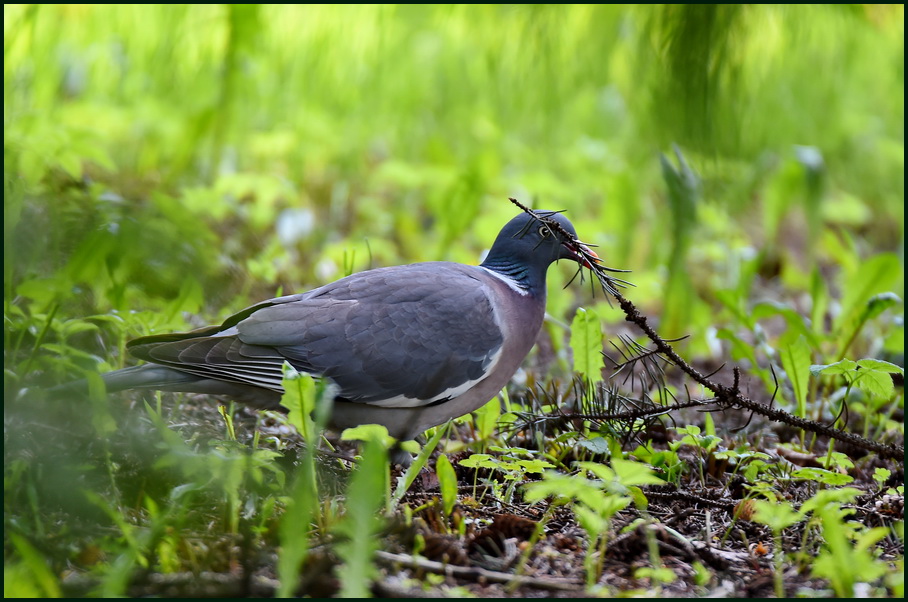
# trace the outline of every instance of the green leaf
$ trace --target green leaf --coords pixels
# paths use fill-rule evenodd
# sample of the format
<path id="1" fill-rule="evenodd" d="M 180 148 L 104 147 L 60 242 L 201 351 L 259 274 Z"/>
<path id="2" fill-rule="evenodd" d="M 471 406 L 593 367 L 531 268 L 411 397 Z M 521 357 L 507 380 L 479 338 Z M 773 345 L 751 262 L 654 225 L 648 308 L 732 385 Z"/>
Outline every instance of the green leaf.
<path id="1" fill-rule="evenodd" d="M 884 310 L 888 302 L 885 297 L 879 300 L 874 300 L 874 296 L 892 290 L 903 275 L 903 267 L 901 261 L 895 254 L 887 253 L 882 253 L 863 262 L 853 270 L 849 270 L 842 273 L 842 288 L 844 292 L 842 302 L 842 310 L 835 323 L 837 329 L 845 328 L 858 319 L 860 315 L 870 315 L 865 312 L 877 312 L 882 305 Z"/>
<path id="2" fill-rule="evenodd" d="M 338 386 L 325 379 L 317 379 L 306 373 L 296 371 L 286 360 L 282 368 L 283 374 L 282 384 L 285 391 L 281 399 L 281 405 L 289 410 L 288 415 L 288 422 L 293 425 L 309 444 L 315 443 L 317 433 L 327 424 Z"/>
<path id="3" fill-rule="evenodd" d="M 593 542 L 607 530 L 608 524 L 606 517 L 602 517 L 595 511 L 583 505 L 577 505 L 572 509 L 580 525 L 587 533 Z"/>
<path id="4" fill-rule="evenodd" d="M 858 366 L 864 369 L 870 370 L 883 373 L 889 373 L 904 374 L 904 369 L 892 363 L 876 359 L 861 359 L 856 362 Z"/>
<path id="5" fill-rule="evenodd" d="M 857 365 L 857 363 L 852 360 L 844 359 L 841 361 L 825 365 L 810 365 L 810 373 L 815 376 L 824 375 L 846 374 L 855 370 Z"/>
<path id="6" fill-rule="evenodd" d="M 806 417 L 806 400 L 811 362 L 811 351 L 803 334 L 796 342 L 785 347 L 781 353 L 782 364 L 792 385 L 797 406 L 796 415 Z"/>
<path id="7" fill-rule="evenodd" d="M 792 338 L 795 335 L 800 335 L 805 337 L 811 346 L 816 347 L 818 343 L 815 335 L 807 323 L 804 317 L 796 310 L 790 306 L 784 303 L 772 301 L 765 301 L 756 304 L 752 309 L 752 320 L 760 320 L 766 318 L 779 316 L 783 318 L 788 326 L 788 331 L 785 335 Z"/>
<path id="8" fill-rule="evenodd" d="M 854 462 L 845 454 L 841 452 L 830 452 L 828 455 L 824 468 L 832 468 L 841 469 L 846 472 L 847 472 L 854 468 Z"/>
<path id="9" fill-rule="evenodd" d="M 336 532 L 344 536 L 344 540 L 336 545 L 335 549 L 344 564 L 336 570 L 342 585 L 340 595 L 344 597 L 365 598 L 370 596 L 370 582 L 379 573 L 372 559 L 381 542 L 376 535 L 381 529 L 383 523 L 380 511 L 386 496 L 388 465 L 387 449 L 378 431 L 373 431 L 374 436 L 366 441 L 362 454 L 362 459 L 351 477 L 345 496 L 345 512 L 343 518 L 336 528 Z"/>
<path id="10" fill-rule="evenodd" d="M 545 468 L 554 468 L 554 465 L 547 461 L 539 459 L 529 459 L 525 460 L 519 460 L 515 463 L 523 473 L 541 474 Z"/>
<path id="11" fill-rule="evenodd" d="M 712 413 L 707 412 L 704 417 L 704 431 L 706 435 L 713 437 L 717 435 L 714 421 L 712 417 Z"/>
<path id="12" fill-rule="evenodd" d="M 664 482 L 647 466 L 641 463 L 615 458 L 611 461 L 611 465 L 616 474 L 619 481 L 626 486 L 635 486 L 651 484 L 658 485 Z"/>
<path id="13" fill-rule="evenodd" d="M 92 372 L 85 375 L 88 383 L 89 393 L 89 399 L 92 415 L 92 424 L 98 434 L 102 436 L 107 436 L 114 432 L 119 428 L 116 421 L 111 412 L 110 399 L 106 394 L 106 389 L 100 374 Z"/>
<path id="14" fill-rule="evenodd" d="M 414 481 L 427 462 L 432 453 L 445 433 L 451 422 L 450 420 L 445 425 L 441 425 L 435 428 L 435 433 L 416 457 L 404 474 L 399 480 L 391 500 L 392 505 L 398 504 Z"/>
<path id="15" fill-rule="evenodd" d="M 23 537 L 15 533 L 10 533 L 9 537 L 22 562 L 23 567 L 29 572 L 32 580 L 42 591 L 43 597 L 60 598 L 62 594 L 58 578 L 47 565 L 43 554 L 36 549 Z M 6 593 L 7 584 L 6 579 L 4 587 Z"/>
<path id="16" fill-rule="evenodd" d="M 827 485 L 836 486 L 844 485 L 850 483 L 854 480 L 851 476 L 821 469 L 819 468 L 807 467 L 809 468 L 803 468 L 793 471 L 792 476 L 794 478 L 802 479 L 819 482 Z"/>
<path id="17" fill-rule="evenodd" d="M 872 399 L 886 400 L 890 399 L 894 393 L 894 385 L 889 374 L 896 373 L 903 373 L 903 369 L 896 365 L 882 360 L 872 359 L 863 359 L 856 361 L 846 359 L 832 364 L 811 366 L 811 373 L 815 375 L 825 374 L 830 375 L 841 374 L 845 376 L 848 382 L 854 384 Z"/>
<path id="18" fill-rule="evenodd" d="M 750 312 L 746 311 L 744 307 L 744 302 L 746 298 L 746 293 L 735 289 L 728 290 L 719 290 L 714 292 L 715 299 L 731 312 L 736 320 L 745 326 L 749 329 L 753 329 L 755 319 Z"/>
<path id="19" fill-rule="evenodd" d="M 390 436 L 386 426 L 375 424 L 365 424 L 345 429 L 341 434 L 341 440 L 348 441 L 367 441 L 374 440 L 381 441 L 386 448 L 394 444 L 397 440 Z"/>
<path id="20" fill-rule="evenodd" d="M 501 413 L 501 405 L 497 396 L 474 412 L 475 416 L 475 423 L 478 433 L 480 439 L 484 441 L 493 435 Z"/>
<path id="21" fill-rule="evenodd" d="M 628 488 L 628 493 L 632 499 L 635 506 L 642 511 L 646 511 L 648 507 L 648 500 L 641 488 L 634 486 Z M 659 484 L 663 484 L 663 482 L 660 478 Z"/>
<path id="22" fill-rule="evenodd" d="M 436 472 L 439 482 L 442 497 L 444 513 L 447 517 L 450 515 L 457 501 L 457 479 L 455 471 L 450 461 L 445 454 L 440 454 L 436 462 Z"/>
<path id="23" fill-rule="evenodd" d="M 307 374 L 298 372 L 286 361 L 283 366 L 283 384 L 285 392 L 281 400 L 281 405 L 288 409 L 288 420 L 309 443 L 314 430 L 312 423 L 311 415 L 315 407 L 315 383 L 313 378 Z"/>
<path id="24" fill-rule="evenodd" d="M 281 545 L 278 550 L 277 573 L 281 584 L 276 596 L 284 599 L 293 595 L 299 581 L 300 569 L 308 554 L 309 548 L 308 534 L 311 529 L 311 523 L 318 510 L 318 490 L 314 470 L 307 470 L 308 463 L 304 461 L 297 475 L 286 510 L 282 516 L 278 529 Z M 304 454 L 311 458 L 314 452 L 308 445 Z"/>
<path id="25" fill-rule="evenodd" d="M 774 532 L 778 532 L 796 523 L 801 519 L 801 515 L 793 509 L 789 503 L 785 502 L 772 502 L 764 500 L 754 500 L 754 510 L 753 521 L 769 526 Z"/>
<path id="26" fill-rule="evenodd" d="M 881 486 L 888 480 L 891 475 L 891 471 L 887 469 L 881 467 L 877 467 L 874 471 L 872 478 L 877 484 Z"/>
<path id="27" fill-rule="evenodd" d="M 838 597 L 851 597 L 855 596 L 854 585 L 857 581 L 870 583 L 887 572 L 886 564 L 878 561 L 866 548 L 886 535 L 887 529 L 874 529 L 865 533 L 856 545 L 851 541 L 840 515 L 835 506 L 828 505 L 819 509 L 818 513 L 823 531 L 824 548 L 818 555 L 812 567 L 812 575 L 829 579 Z"/>
<path id="28" fill-rule="evenodd" d="M 855 385 L 872 399 L 883 400 L 888 400 L 893 396 L 895 391 L 894 384 L 888 373 L 871 370 L 860 370 Z"/>
<path id="29" fill-rule="evenodd" d="M 863 494 L 863 491 L 852 487 L 842 487 L 821 490 L 804 502 L 800 509 L 802 514 L 813 512 L 830 504 L 840 505 L 843 504 L 851 504 L 858 496 Z"/>
<path id="30" fill-rule="evenodd" d="M 579 307 L 571 325 L 571 333 L 570 344 L 572 349 L 574 362 L 574 371 L 579 373 L 593 383 L 603 380 L 602 373 L 604 366 L 604 360 L 602 352 L 602 333 L 599 319 L 594 311 Z"/>
<path id="31" fill-rule="evenodd" d="M 529 502 L 536 502 L 551 496 L 561 499 L 568 498 L 583 499 L 587 498 L 594 499 L 602 497 L 601 485 L 575 475 L 571 476 L 561 474 L 555 471 L 547 471 L 541 481 L 537 481 L 527 484 L 524 489 L 524 497 Z M 464 464 L 463 460 L 459 463 Z"/>
<path id="32" fill-rule="evenodd" d="M 608 454 L 608 442 L 602 436 L 596 436 L 589 439 L 582 439 L 577 442 L 579 446 L 589 450 L 590 451 L 597 454 Z"/>
<path id="33" fill-rule="evenodd" d="M 484 467 L 489 468 L 494 466 L 494 464 L 489 465 L 489 461 L 494 459 L 490 454 L 472 454 L 470 457 L 459 460 L 459 465 L 469 468 L 475 468 Z"/>
<path id="34" fill-rule="evenodd" d="M 885 292 L 880 294 L 874 295 L 867 303 L 862 318 L 867 320 L 875 318 L 889 308 L 902 303 L 902 299 L 896 294 L 892 292 Z"/>

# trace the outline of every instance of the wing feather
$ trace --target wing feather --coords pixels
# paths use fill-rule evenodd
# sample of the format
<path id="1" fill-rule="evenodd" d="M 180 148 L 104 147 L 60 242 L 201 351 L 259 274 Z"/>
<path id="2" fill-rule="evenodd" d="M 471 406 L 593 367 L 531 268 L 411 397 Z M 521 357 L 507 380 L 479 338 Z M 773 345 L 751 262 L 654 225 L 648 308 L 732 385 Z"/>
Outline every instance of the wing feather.
<path id="1" fill-rule="evenodd" d="M 201 377 L 248 384 L 280 392 L 283 361 L 289 361 L 296 369 L 330 378 L 340 387 L 338 397 L 349 401 L 393 407 L 413 407 L 430 404 L 460 393 L 485 376 L 499 358 L 503 339 L 486 283 L 488 276 L 480 269 L 457 264 L 437 262 L 378 269 L 356 274 L 305 294 L 273 299 L 249 308 L 226 320 L 220 328 L 211 327 L 176 336 L 145 337 L 130 344 L 130 351 L 138 357 Z"/>

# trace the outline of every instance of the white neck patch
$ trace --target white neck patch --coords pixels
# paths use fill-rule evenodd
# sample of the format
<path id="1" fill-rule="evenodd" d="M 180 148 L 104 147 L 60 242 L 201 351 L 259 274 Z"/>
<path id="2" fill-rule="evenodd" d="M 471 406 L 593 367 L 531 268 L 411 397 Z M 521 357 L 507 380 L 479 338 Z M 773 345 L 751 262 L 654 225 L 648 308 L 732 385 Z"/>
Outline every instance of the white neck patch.
<path id="1" fill-rule="evenodd" d="M 502 274 L 481 266 L 478 266 L 491 275 L 505 283 L 508 287 L 522 296 L 528 295 L 529 291 L 521 286 L 516 280 Z"/>

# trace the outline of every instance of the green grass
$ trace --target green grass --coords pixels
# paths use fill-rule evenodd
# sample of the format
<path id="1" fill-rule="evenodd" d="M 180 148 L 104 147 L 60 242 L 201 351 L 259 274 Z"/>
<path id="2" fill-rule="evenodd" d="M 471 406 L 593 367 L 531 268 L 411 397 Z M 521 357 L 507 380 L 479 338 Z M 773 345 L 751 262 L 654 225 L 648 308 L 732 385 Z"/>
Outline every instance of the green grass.
<path id="1" fill-rule="evenodd" d="M 871 357 L 903 365 L 904 231 L 904 9 L 901 5 L 791 6 L 265 6 L 243 5 L 167 6 L 11 5 L 4 8 L 4 406 L 9 432 L 4 458 L 5 568 L 22 593 L 57 595 L 63 567 L 74 565 L 100 578 L 99 593 L 122 594 L 135 571 L 216 570 L 249 561 L 255 546 L 274 546 L 295 471 L 224 434 L 166 427 L 207 421 L 184 397 L 148 409 L 102 398 L 66 406 L 44 402 L 36 389 L 131 362 L 123 350 L 128 338 L 213 323 L 262 298 L 304 290 L 370 267 L 439 259 L 474 263 L 515 209 L 508 196 L 540 208 L 562 209 L 609 266 L 632 270 L 629 296 L 666 337 L 691 337 L 678 345 L 689 360 L 710 370 L 724 363 L 743 366 L 750 396 L 767 402 L 776 385 L 769 364 L 785 372 L 777 402 L 790 411 L 832 422 L 842 397 L 850 397 L 851 430 L 879 439 L 898 431 L 903 393 L 866 388 L 886 378 L 841 381 L 808 368 Z M 551 270 L 547 351 L 530 357 L 528 384 L 570 380 L 569 325 L 579 304 L 594 310 L 608 339 L 624 331 L 624 315 L 587 286 L 562 289 L 572 272 L 562 265 Z M 319 532 L 332 532 L 337 502 L 324 501 Z M 197 538 L 206 524 L 226 534 L 214 542 Z M 236 480 L 240 465 L 255 466 L 255 480 Z M 675 144 L 691 168 L 678 165 Z"/>

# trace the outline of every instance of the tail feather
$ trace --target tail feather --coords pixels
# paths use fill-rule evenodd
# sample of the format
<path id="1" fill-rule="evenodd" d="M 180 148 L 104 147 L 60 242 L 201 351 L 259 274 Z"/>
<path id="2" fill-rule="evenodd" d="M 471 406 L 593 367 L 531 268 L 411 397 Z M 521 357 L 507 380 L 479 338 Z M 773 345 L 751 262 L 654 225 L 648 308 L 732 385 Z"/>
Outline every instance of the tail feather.
<path id="1" fill-rule="evenodd" d="M 200 379 L 196 376 L 159 365 L 145 364 L 145 365 L 130 367 L 103 374 L 102 378 L 109 393 L 129 389 L 146 389 L 179 390 L 184 389 L 171 389 L 171 387 L 178 387 L 182 385 L 190 385 Z"/>
<path id="2" fill-rule="evenodd" d="M 224 396 L 263 409 L 280 409 L 281 392 L 235 382 L 206 378 L 155 364 L 145 364 L 109 372 L 101 375 L 108 392 L 115 392 L 130 389 L 147 389 L 174 392 L 190 392 Z M 52 398 L 59 398 L 74 395 L 84 395 L 88 393 L 88 383 L 83 379 L 55 387 L 47 391 Z"/>
<path id="3" fill-rule="evenodd" d="M 184 389 L 169 389 L 169 387 L 178 387 L 182 385 L 188 385 L 199 379 L 195 376 L 161 366 L 149 364 L 145 365 L 130 367 L 106 373 L 101 375 L 108 392 L 115 392 L 133 388 L 144 389 L 182 390 Z M 48 394 L 53 398 L 62 397 L 70 395 L 84 395 L 88 393 L 88 382 L 85 378 L 53 387 L 47 390 Z"/>

